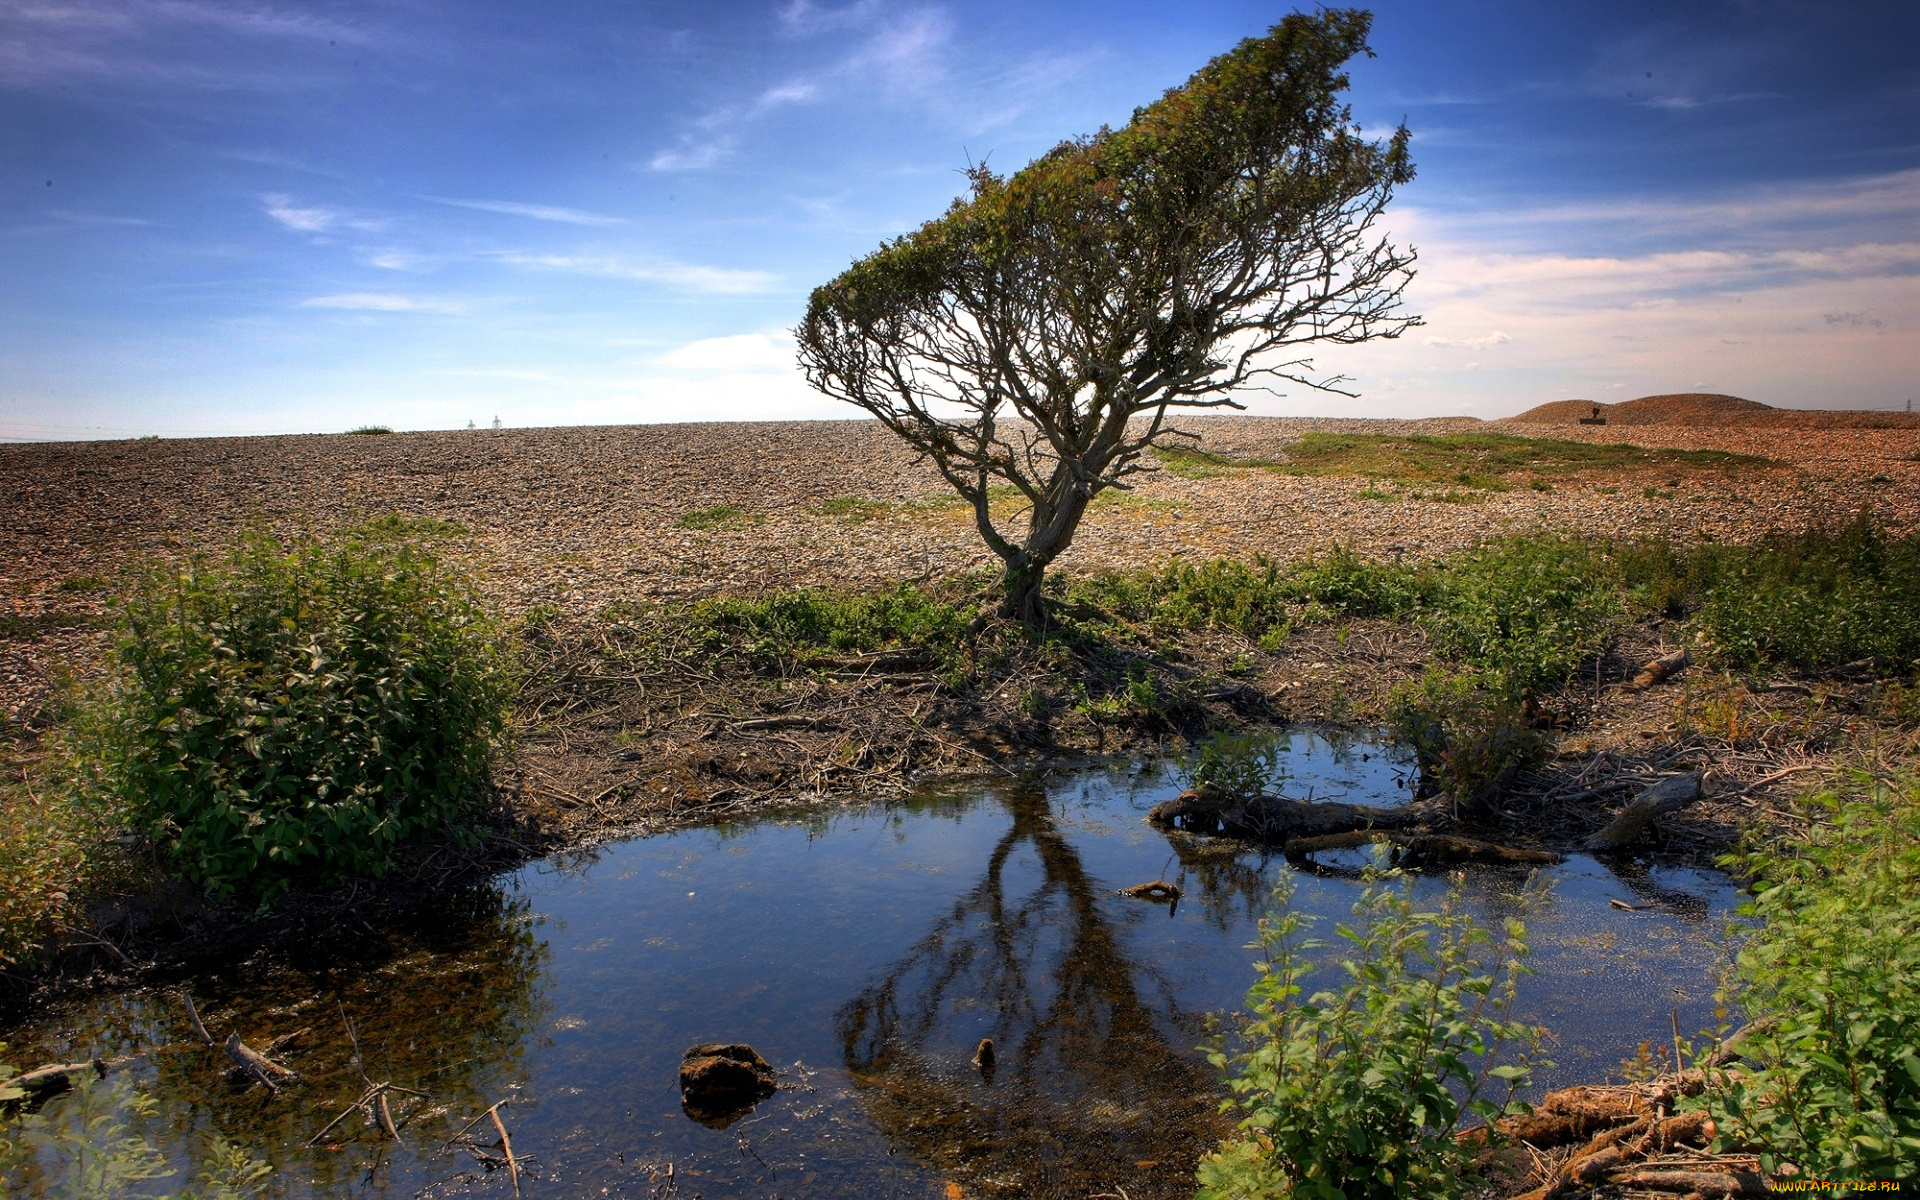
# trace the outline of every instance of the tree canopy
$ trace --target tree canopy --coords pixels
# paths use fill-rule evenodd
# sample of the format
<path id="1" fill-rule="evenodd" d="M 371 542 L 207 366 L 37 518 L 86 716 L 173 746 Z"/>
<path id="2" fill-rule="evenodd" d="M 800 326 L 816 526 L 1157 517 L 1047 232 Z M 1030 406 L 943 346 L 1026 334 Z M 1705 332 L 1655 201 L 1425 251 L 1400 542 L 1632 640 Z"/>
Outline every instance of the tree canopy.
<path id="1" fill-rule="evenodd" d="M 1173 409 L 1241 408 L 1234 391 L 1284 381 L 1340 392 L 1344 379 L 1317 377 L 1298 346 L 1395 337 L 1419 319 L 1400 310 L 1414 257 L 1374 231 L 1395 186 L 1413 179 L 1404 125 L 1383 141 L 1366 139 L 1343 100 L 1349 59 L 1366 53 L 1371 14 L 1356 9 L 1288 16 L 1265 36 L 1244 41 L 1135 114 L 1125 127 L 1062 143 L 1009 178 L 981 165 L 969 169 L 970 190 L 941 217 L 887 243 L 814 292 L 797 334 L 801 366 L 814 387 L 866 410 L 931 461 L 971 507 L 982 539 L 1006 563 L 1004 614 L 1035 623 L 1044 619 L 1043 572 L 1068 546 L 1092 497 L 1151 467 L 1150 448 L 1181 433 L 1167 423 Z M 990 501 L 1007 484 L 1027 505 L 1024 536 L 997 526 Z"/>

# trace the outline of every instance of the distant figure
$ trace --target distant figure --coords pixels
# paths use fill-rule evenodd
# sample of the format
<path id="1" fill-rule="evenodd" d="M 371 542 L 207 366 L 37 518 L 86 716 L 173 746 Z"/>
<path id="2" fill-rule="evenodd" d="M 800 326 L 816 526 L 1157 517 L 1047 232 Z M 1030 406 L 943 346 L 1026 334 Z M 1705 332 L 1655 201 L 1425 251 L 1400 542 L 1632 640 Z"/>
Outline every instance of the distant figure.
<path id="1" fill-rule="evenodd" d="M 467 429 L 471 430 L 476 428 L 476 424 L 471 418 L 466 427 Z"/>
<path id="2" fill-rule="evenodd" d="M 493 418 L 492 427 L 495 431 L 501 429 L 501 423 L 500 419 L 497 415 Z"/>
<path id="3" fill-rule="evenodd" d="M 1592 416 L 1578 419 L 1579 423 L 1589 425 L 1607 425 L 1607 419 L 1603 414 L 1603 406 L 1595 402 L 1592 406 Z"/>

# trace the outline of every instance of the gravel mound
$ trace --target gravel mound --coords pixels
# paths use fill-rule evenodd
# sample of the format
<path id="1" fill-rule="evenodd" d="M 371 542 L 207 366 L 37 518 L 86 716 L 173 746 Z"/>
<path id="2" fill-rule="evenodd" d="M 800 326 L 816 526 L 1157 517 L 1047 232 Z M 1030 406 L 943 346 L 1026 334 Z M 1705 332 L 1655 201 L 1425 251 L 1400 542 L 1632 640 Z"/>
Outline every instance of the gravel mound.
<path id="1" fill-rule="evenodd" d="M 1610 405 L 1579 399 L 1546 403 L 1494 424 L 1578 426 L 1581 420 L 1596 415 L 1604 417 L 1608 426 L 1679 426 L 1720 428 L 1837 429 L 1920 429 L 1920 414 L 1826 410 L 1780 409 L 1732 395 L 1705 393 L 1686 393 L 1649 396 Z"/>

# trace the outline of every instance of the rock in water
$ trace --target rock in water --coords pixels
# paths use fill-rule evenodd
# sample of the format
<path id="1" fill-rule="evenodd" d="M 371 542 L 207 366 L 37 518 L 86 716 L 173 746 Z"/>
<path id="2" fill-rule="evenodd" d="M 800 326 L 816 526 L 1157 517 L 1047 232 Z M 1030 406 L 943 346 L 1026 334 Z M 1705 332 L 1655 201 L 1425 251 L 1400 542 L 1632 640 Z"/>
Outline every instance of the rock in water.
<path id="1" fill-rule="evenodd" d="M 773 1069 L 750 1045 L 710 1043 L 694 1045 L 685 1052 L 678 1072 L 684 1109 L 693 1120 L 713 1128 L 725 1128 L 751 1109 L 759 1100 L 777 1091 L 777 1079 Z"/>

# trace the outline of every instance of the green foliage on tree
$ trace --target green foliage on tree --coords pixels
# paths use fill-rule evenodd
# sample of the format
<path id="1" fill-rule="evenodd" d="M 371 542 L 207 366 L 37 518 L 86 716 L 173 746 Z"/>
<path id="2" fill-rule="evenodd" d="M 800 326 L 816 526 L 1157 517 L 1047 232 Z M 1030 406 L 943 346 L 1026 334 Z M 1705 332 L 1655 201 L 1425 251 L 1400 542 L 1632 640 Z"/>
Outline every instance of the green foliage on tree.
<path id="1" fill-rule="evenodd" d="M 973 510 L 977 531 L 1004 564 L 1004 613 L 1035 625 L 1044 620 L 1043 572 L 1069 546 L 1088 502 L 1152 465 L 1151 449 L 1181 435 L 1168 423 L 1174 410 L 1239 407 L 1234 390 L 1283 380 L 1339 392 L 1343 379 L 1316 376 L 1299 347 L 1396 336 L 1419 320 L 1399 310 L 1414 259 L 1374 231 L 1394 188 L 1414 177 L 1404 127 L 1384 142 L 1363 138 L 1342 98 L 1350 59 L 1366 53 L 1371 15 L 1354 9 L 1289 16 L 1262 38 L 1248 39 L 1133 116 L 1125 127 L 1065 142 L 1009 178 L 981 165 L 970 170 L 971 191 L 943 216 L 877 249 L 813 293 L 798 334 L 800 363 L 814 387 L 867 411 L 929 459 Z M 1025 532 L 1004 531 L 994 520 L 991 491 L 1014 487 L 1025 504 Z"/>

